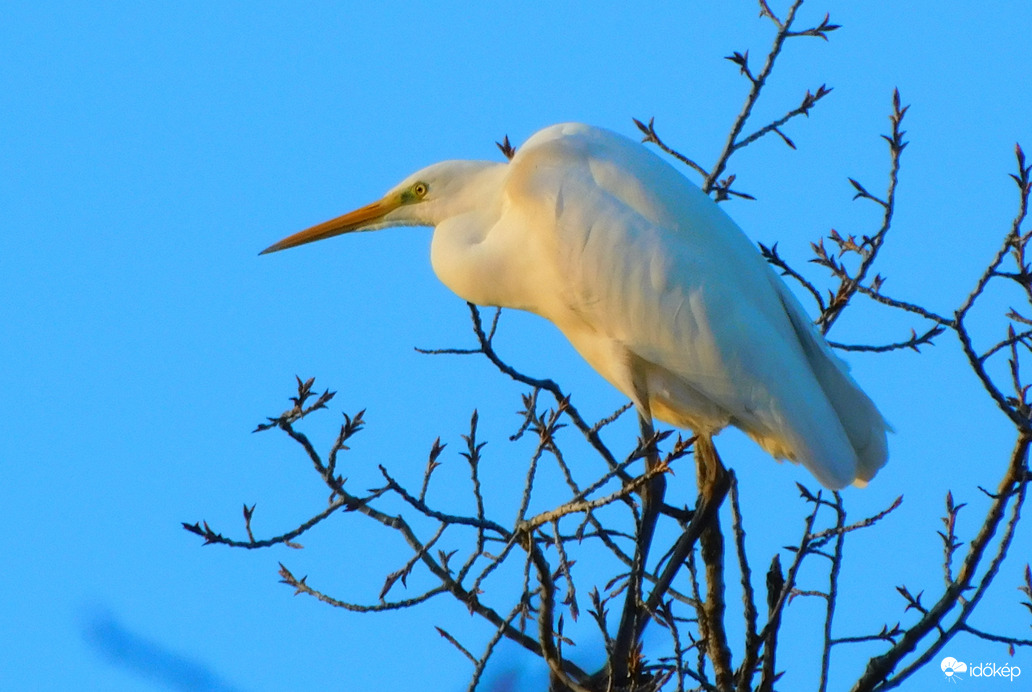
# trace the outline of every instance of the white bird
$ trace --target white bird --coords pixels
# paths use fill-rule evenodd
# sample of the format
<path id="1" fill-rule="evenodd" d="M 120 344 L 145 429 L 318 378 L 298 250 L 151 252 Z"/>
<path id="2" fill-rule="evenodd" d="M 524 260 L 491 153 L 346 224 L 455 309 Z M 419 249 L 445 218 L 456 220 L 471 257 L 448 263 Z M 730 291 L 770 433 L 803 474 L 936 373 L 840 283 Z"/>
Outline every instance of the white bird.
<path id="1" fill-rule="evenodd" d="M 866 484 L 886 461 L 888 424 L 814 326 L 795 297 L 734 222 L 709 197 L 666 162 L 640 144 L 610 131 L 581 124 L 558 124 L 535 133 L 507 163 L 480 161 L 444 161 L 412 174 L 376 202 L 286 238 L 265 250 L 265 254 L 344 233 L 398 226 L 433 226 L 431 261 L 437 277 L 459 297 L 476 304 L 528 310 L 552 322 L 596 371 L 632 400 L 644 422 L 655 418 L 709 437 L 730 424 L 743 430 L 772 455 L 801 463 L 827 488 Z"/>

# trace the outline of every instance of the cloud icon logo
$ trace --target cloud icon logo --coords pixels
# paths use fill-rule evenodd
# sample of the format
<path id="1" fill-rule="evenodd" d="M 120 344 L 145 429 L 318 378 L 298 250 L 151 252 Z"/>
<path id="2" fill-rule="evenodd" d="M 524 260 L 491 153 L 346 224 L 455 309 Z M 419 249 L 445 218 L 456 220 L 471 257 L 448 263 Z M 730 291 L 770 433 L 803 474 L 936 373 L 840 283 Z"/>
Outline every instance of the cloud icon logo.
<path id="1" fill-rule="evenodd" d="M 947 657 L 942 660 L 940 665 L 941 669 L 948 679 L 954 680 L 954 675 L 967 672 L 967 664 L 952 657 Z"/>

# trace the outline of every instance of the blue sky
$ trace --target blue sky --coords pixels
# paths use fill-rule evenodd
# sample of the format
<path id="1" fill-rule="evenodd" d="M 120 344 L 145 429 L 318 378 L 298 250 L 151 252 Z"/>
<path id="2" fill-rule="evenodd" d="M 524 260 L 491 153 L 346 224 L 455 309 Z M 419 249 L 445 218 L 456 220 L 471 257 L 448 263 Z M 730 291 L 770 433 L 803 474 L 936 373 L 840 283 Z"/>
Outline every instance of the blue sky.
<path id="1" fill-rule="evenodd" d="M 364 204 L 427 163 L 450 158 L 499 158 L 493 143 L 506 134 L 517 144 L 546 124 L 577 119 L 635 136 L 631 117 L 652 118 L 667 141 L 704 163 L 714 159 L 745 93 L 745 83 L 723 56 L 748 48 L 754 61 L 765 55 L 772 33 L 753 3 L 658 2 L 647 9 L 604 3 L 437 4 L 431 8 L 386 0 L 375 3 L 8 3 L 0 13 L 0 314 L 7 337 L 0 340 L 2 571 L 0 685 L 6 689 L 164 690 L 158 670 L 187 671 L 196 689 L 268 690 L 287 689 L 465 689 L 469 666 L 432 628 L 441 624 L 479 650 L 489 632 L 444 599 L 417 613 L 353 616 L 298 597 L 276 581 L 278 560 L 344 599 L 374 601 L 384 576 L 406 559 L 394 539 L 343 516 L 307 538 L 305 551 L 244 552 L 201 546 L 178 523 L 203 519 L 239 537 L 241 503 L 258 503 L 255 530 L 270 535 L 308 517 L 326 499 L 304 458 L 276 434 L 251 435 L 256 422 L 285 408 L 295 373 L 339 392 L 333 407 L 306 429 L 328 445 L 340 411 L 367 410 L 368 429 L 354 442 L 347 473 L 362 488 L 377 484 L 376 463 L 417 480 L 435 436 L 450 444 L 445 457 L 461 483 L 460 436 L 478 407 L 499 491 L 526 460 L 527 447 L 509 443 L 521 390 L 480 360 L 419 355 L 412 348 L 469 345 L 467 307 L 437 282 L 428 264 L 429 230 L 401 229 L 340 239 L 259 259 L 258 250 L 296 230 Z M 826 41 L 798 39 L 789 45 L 756 113 L 756 126 L 796 105 L 807 88 L 835 87 L 810 116 L 787 127 L 798 152 L 770 138 L 740 153 L 730 168 L 757 202 L 733 201 L 725 207 L 749 235 L 804 266 L 809 242 L 830 230 L 868 234 L 877 228 L 878 210 L 852 199 L 848 176 L 883 190 L 888 160 L 882 141 L 894 86 L 911 105 L 896 224 L 881 260 L 887 291 L 944 311 L 956 307 L 998 245 L 1015 212 L 1013 144 L 1032 150 L 1027 50 L 1032 21 L 1027 3 L 907 3 L 813 3 L 803 6 L 803 22 L 816 23 L 827 10 L 843 28 Z M 946 489 L 967 503 L 959 529 L 969 537 L 983 500 L 975 485 L 995 483 L 1012 440 L 1009 427 L 966 369 L 956 344 L 947 338 L 923 355 L 849 356 L 855 373 L 895 427 L 889 464 L 867 490 L 846 492 L 851 517 L 870 515 L 904 493 L 904 506 L 878 530 L 849 543 L 842 636 L 903 618 L 897 583 L 934 593 L 941 583 L 938 522 Z M 740 435 L 728 432 L 717 443 L 739 474 L 758 571 L 781 545 L 795 541 L 804 515 L 794 481 L 813 482 L 800 468 L 776 464 Z M 601 418 L 623 401 L 586 367 L 550 326 L 527 315 L 505 314 L 498 346 L 514 366 L 559 380 L 588 414 Z M 1032 544 L 1026 525 L 976 623 L 1028 636 L 1015 589 Z M 909 320 L 862 307 L 835 328 L 838 341 L 893 341 L 907 334 Z M 961 641 L 949 653 L 963 660 L 1007 660 L 1003 647 Z M 814 607 L 801 601 L 786 626 L 804 642 L 818 630 Z M 855 676 L 871 646 L 836 658 L 842 686 Z M 506 649 L 492 676 L 528 664 L 517 651 Z M 1002 337 L 1004 328 L 991 309 L 985 319 L 987 345 Z M 692 473 L 683 471 L 671 489 L 692 501 Z M 929 689 L 943 681 L 935 669 L 915 678 L 912 689 Z M 113 655 L 128 640 L 149 665 Z M 616 449 L 632 444 L 633 425 L 610 438 Z M 1029 651 L 1019 651 L 1011 663 L 1032 669 Z M 1017 298 L 992 294 L 998 312 Z M 800 685 L 813 669 L 797 664 Z"/>

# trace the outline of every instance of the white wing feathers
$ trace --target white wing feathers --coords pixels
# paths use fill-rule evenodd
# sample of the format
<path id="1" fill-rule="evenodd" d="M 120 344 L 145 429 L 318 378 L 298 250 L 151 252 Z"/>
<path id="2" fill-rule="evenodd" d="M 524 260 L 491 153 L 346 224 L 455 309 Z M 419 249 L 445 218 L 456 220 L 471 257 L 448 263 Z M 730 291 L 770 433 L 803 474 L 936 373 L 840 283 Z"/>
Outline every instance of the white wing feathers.
<path id="1" fill-rule="evenodd" d="M 831 352 L 830 348 L 783 282 L 775 277 L 787 313 L 791 321 L 808 362 L 826 397 L 834 409 L 857 456 L 856 484 L 865 485 L 886 462 L 888 453 L 886 435 L 892 428 L 885 420 L 872 401 L 860 388 L 849 374 L 847 365 Z"/>
<path id="2" fill-rule="evenodd" d="M 524 201 L 531 197 L 547 207 L 536 212 L 554 217 L 556 270 L 564 290 L 554 303 L 538 305 L 535 310 L 556 324 L 592 366 L 626 394 L 637 400 L 628 363 L 636 362 L 646 383 L 649 411 L 660 420 L 710 434 L 729 424 L 742 428 L 772 454 L 803 463 L 825 486 L 838 489 L 852 482 L 865 483 L 886 462 L 886 422 L 821 337 L 793 295 L 740 230 L 713 201 L 661 159 L 624 137 L 585 126 L 563 125 L 547 129 L 530 139 L 516 156 L 510 183 Z"/>

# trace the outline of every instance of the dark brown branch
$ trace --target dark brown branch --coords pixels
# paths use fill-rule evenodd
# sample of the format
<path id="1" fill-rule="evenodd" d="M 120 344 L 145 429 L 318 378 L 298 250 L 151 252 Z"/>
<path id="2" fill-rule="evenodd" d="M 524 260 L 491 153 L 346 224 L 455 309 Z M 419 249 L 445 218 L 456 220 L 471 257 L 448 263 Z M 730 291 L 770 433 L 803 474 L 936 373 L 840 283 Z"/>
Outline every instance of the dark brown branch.
<path id="1" fill-rule="evenodd" d="M 943 568 L 945 584 L 947 589 L 954 580 L 952 569 L 954 554 L 963 544 L 956 540 L 955 528 L 957 516 L 966 503 L 954 504 L 952 492 L 947 492 L 946 499 L 946 515 L 942 519 L 946 531 L 939 534 L 943 542 Z"/>
<path id="2" fill-rule="evenodd" d="M 437 626 L 435 628 L 439 634 L 456 648 L 467 658 L 475 664 L 479 663 L 478 662 L 477 658 L 471 653 L 453 636 L 441 627 Z"/>
<path id="3" fill-rule="evenodd" d="M 963 590 L 958 598 L 962 604 L 961 611 L 951 627 L 944 633 L 941 626 L 937 626 L 940 636 L 925 652 L 886 684 L 886 689 L 896 686 L 925 665 L 940 652 L 945 645 L 958 633 L 965 630 L 968 619 L 995 578 L 1011 544 L 1025 497 L 1028 483 L 1028 448 L 1026 443 L 1024 455 L 1020 462 L 1021 467 L 1015 475 L 1014 485 L 1005 492 L 998 495 L 994 500 L 1002 500 L 1000 507 L 1001 515 L 1012 496 L 1015 500 L 1011 506 L 1011 516 L 1006 525 L 995 554 L 992 558 L 973 595 L 963 597 Z M 988 525 L 996 505 L 992 506 L 977 540 Z M 986 542 L 992 538 L 995 528 L 990 533 Z M 958 581 L 963 577 L 963 566 Z M 975 569 L 971 568 L 972 580 Z M 1009 475 L 1013 467 L 1008 468 Z"/>
<path id="4" fill-rule="evenodd" d="M 705 568 L 706 595 L 699 620 L 699 631 L 714 671 L 716 690 L 730 692 L 734 681 L 730 649 L 724 625 L 725 604 L 724 565 L 724 540 L 719 521 L 719 515 L 715 511 L 699 537 L 700 552 Z M 718 495 L 722 498 L 730 485 L 728 475 L 709 437 L 700 437 L 696 444 L 697 478 L 700 495 L 704 504 L 713 502 L 713 498 Z"/>
<path id="5" fill-rule="evenodd" d="M 249 541 L 239 541 L 227 538 L 210 528 L 207 522 L 203 521 L 192 524 L 182 523 L 183 529 L 205 538 L 205 545 L 212 544 L 226 545 L 230 547 L 252 549 L 259 549 L 281 544 L 296 548 L 300 546 L 291 542 L 328 517 L 339 509 L 346 507 L 350 508 L 348 503 L 338 499 L 325 509 L 296 528 L 283 534 L 267 539 L 255 540 L 250 531 L 250 521 L 248 517 L 247 525 Z M 380 494 L 376 493 L 365 500 L 367 502 Z"/>
<path id="6" fill-rule="evenodd" d="M 828 340 L 828 344 L 834 348 L 845 351 L 859 352 L 885 353 L 897 350 L 910 349 L 919 352 L 920 345 L 928 345 L 933 343 L 934 339 L 945 331 L 944 327 L 936 325 L 920 335 L 911 330 L 911 336 L 908 340 L 881 345 L 867 345 L 845 344 Z"/>
<path id="7" fill-rule="evenodd" d="M 576 513 L 586 512 L 612 504 L 636 492 L 654 478 L 665 473 L 669 470 L 665 466 L 651 470 L 632 480 L 629 484 L 610 494 L 594 500 L 577 499 L 563 504 L 553 509 L 545 511 L 529 519 L 524 521 L 522 525 L 529 529 L 534 529 L 568 515 Z"/>
<path id="8" fill-rule="evenodd" d="M 795 145 L 779 128 L 795 117 L 802 115 L 809 115 L 809 112 L 816 103 L 832 91 L 832 89 L 823 84 L 813 93 L 807 91 L 800 106 L 788 111 L 785 115 L 735 143 L 734 150 L 740 149 L 772 132 L 777 133 L 790 148 L 795 149 Z M 789 34 L 793 35 L 803 35 L 801 34 Z"/>
<path id="9" fill-rule="evenodd" d="M 1027 216 L 1029 198 L 1032 188 L 1030 181 L 1030 167 L 1025 166 L 1024 153 L 1020 146 L 1016 145 L 1015 150 L 1018 166 L 1018 174 L 1012 176 L 1019 188 L 1019 207 L 1016 215 L 1012 222 L 1010 231 L 1006 236 L 1002 246 L 991 261 L 971 292 L 957 311 L 956 320 L 959 325 L 981 295 L 989 281 L 998 274 L 999 267 L 1006 255 L 1022 237 L 1021 226 Z"/>
<path id="10" fill-rule="evenodd" d="M 955 323 L 954 319 L 947 318 L 918 305 L 886 296 L 880 289 L 882 281 L 880 277 L 874 277 L 878 289 L 861 284 L 857 284 L 856 289 L 860 293 L 883 305 L 918 315 L 948 328 L 955 328 Z M 847 274 L 835 272 L 836 279 L 848 279 Z"/>
<path id="11" fill-rule="evenodd" d="M 963 351 L 968 360 L 970 366 L 982 384 L 984 389 L 994 401 L 1002 412 L 1022 431 L 1032 431 L 1028 418 L 1017 411 L 998 387 L 985 368 L 985 362 L 975 351 L 970 334 L 963 322 L 964 318 L 963 314 L 958 310 L 956 320 L 956 332 Z"/>
<path id="12" fill-rule="evenodd" d="M 331 597 L 307 584 L 307 577 L 297 578 L 281 563 L 279 572 L 281 582 L 295 588 L 295 595 L 303 593 L 311 596 L 331 606 L 355 612 L 379 612 L 409 608 L 422 603 L 438 595 L 448 592 L 448 588 L 444 585 L 440 585 L 416 597 L 393 602 L 384 602 L 377 604 L 365 605 L 350 603 Z"/>
<path id="13" fill-rule="evenodd" d="M 789 35 L 797 11 L 804 0 L 795 0 L 789 9 L 783 21 L 775 20 L 778 30 L 764 64 L 759 73 L 750 78 L 751 88 L 740 112 L 733 123 L 722 151 L 712 169 L 708 172 L 702 185 L 702 190 L 708 194 L 713 190 L 724 171 L 731 156 L 737 149 L 738 139 L 766 82 L 782 49 L 784 42 Z M 773 12 L 769 14 L 773 19 Z"/>
<path id="14" fill-rule="evenodd" d="M 496 522 L 487 519 L 483 517 L 471 517 L 447 514 L 433 509 L 424 502 L 413 496 L 389 474 L 385 467 L 381 466 L 378 467 L 387 484 L 386 488 L 395 493 L 424 516 L 451 525 L 463 525 L 482 530 L 494 531 L 503 540 L 508 540 L 512 533 Z M 393 521 L 393 517 L 388 518 Z"/>
<path id="15" fill-rule="evenodd" d="M 785 261 L 778 253 L 776 243 L 769 247 L 761 243 L 757 243 L 763 257 L 771 264 L 781 270 L 782 275 L 791 277 L 795 280 L 805 289 L 809 292 L 814 299 L 820 312 L 823 313 L 826 309 L 825 303 L 821 294 L 817 287 L 806 279 L 789 265 Z"/>
<path id="16" fill-rule="evenodd" d="M 966 624 L 959 628 L 962 631 L 973 635 L 981 639 L 994 642 L 1007 644 L 1014 647 L 1032 647 L 1032 639 L 1027 639 L 1003 636 L 985 632 Z"/>
<path id="17" fill-rule="evenodd" d="M 882 136 L 889 143 L 890 157 L 890 165 L 889 180 L 885 200 L 880 200 L 867 193 L 856 181 L 851 181 L 858 190 L 858 195 L 874 200 L 882 206 L 884 211 L 881 226 L 871 238 L 865 240 L 861 250 L 863 258 L 855 274 L 842 281 L 833 299 L 817 321 L 825 336 L 833 326 L 838 317 L 862 284 L 866 276 L 877 257 L 892 223 L 895 207 L 895 200 L 901 154 L 907 145 L 903 138 L 905 132 L 900 128 L 909 106 L 902 106 L 898 90 L 893 91 L 893 111 L 890 117 L 892 128 L 891 135 Z"/>
<path id="18" fill-rule="evenodd" d="M 846 533 L 869 527 L 873 525 L 901 506 L 904 497 L 901 495 L 894 500 L 890 506 L 876 514 L 854 523 L 846 526 L 839 526 L 837 523 L 835 527 L 810 534 L 811 547 L 822 545 L 826 540 L 832 537 L 836 537 Z M 829 503 L 825 502 L 824 504 L 838 511 L 836 503 Z"/>
<path id="19" fill-rule="evenodd" d="M 444 533 L 448 526 L 447 523 L 442 522 L 439 527 L 437 532 L 422 547 L 422 548 L 411 557 L 402 568 L 387 575 L 384 585 L 378 598 L 382 601 L 394 585 L 400 580 L 404 586 L 407 586 L 407 578 L 417 563 L 422 560 L 423 556 L 434 546 Z"/>
<path id="20" fill-rule="evenodd" d="M 737 478 L 733 470 L 728 472 L 730 477 L 730 499 L 732 519 L 732 527 L 741 578 L 743 609 L 745 624 L 745 655 L 735 675 L 737 692 L 750 692 L 758 658 L 757 637 L 757 625 L 758 615 L 752 583 L 751 572 L 746 553 L 745 540 L 745 533 L 739 500 Z"/>
<path id="21" fill-rule="evenodd" d="M 831 640 L 831 645 L 858 643 L 862 643 L 874 641 L 887 641 L 895 645 L 896 640 L 903 631 L 897 622 L 891 629 L 886 624 L 879 633 L 868 635 L 864 635 L 836 638 Z"/>
<path id="22" fill-rule="evenodd" d="M 297 382 L 298 396 L 289 398 L 295 405 L 276 418 L 269 418 L 267 423 L 259 424 L 253 432 L 258 432 L 295 422 L 315 411 L 325 408 L 327 403 L 337 394 L 328 390 L 319 395 L 314 404 L 307 405 L 307 400 L 314 395 L 311 388 L 314 384 L 314 377 L 303 382 L 299 376 L 295 376 Z"/>
<path id="23" fill-rule="evenodd" d="M 803 496 L 814 504 L 814 508 L 805 520 L 803 534 L 798 547 L 794 548 L 794 558 L 786 575 L 782 576 L 780 563 L 776 555 L 767 576 L 768 592 L 768 621 L 759 634 L 758 641 L 762 642 L 764 650 L 759 691 L 764 692 L 771 692 L 777 676 L 775 664 L 778 637 L 784 610 L 795 588 L 797 574 L 805 557 L 810 554 L 811 539 L 817 515 L 823 503 L 821 494 L 813 495 L 800 486 Z"/>
<path id="24" fill-rule="evenodd" d="M 615 470 L 623 483 L 630 483 L 634 479 L 624 471 L 619 470 L 619 465 L 612 453 L 602 440 L 599 434 L 600 426 L 590 426 L 557 383 L 550 379 L 539 379 L 527 376 L 513 368 L 503 361 L 494 350 L 492 340 L 494 328 L 489 333 L 485 333 L 481 316 L 478 308 L 474 303 L 466 302 L 470 312 L 474 333 L 479 343 L 479 348 L 466 350 L 458 349 L 416 350 L 422 353 L 431 354 L 483 354 L 500 371 L 516 381 L 537 389 L 544 390 L 552 394 L 564 413 L 611 469 Z M 664 504 L 660 510 L 662 514 L 676 518 L 684 517 L 683 509 Z"/>
<path id="25" fill-rule="evenodd" d="M 647 125 L 637 119 L 631 118 L 640 131 L 644 134 L 643 143 L 653 143 L 663 151 L 669 155 L 677 159 L 703 176 L 707 175 L 707 170 L 694 161 L 683 154 L 673 149 L 663 142 L 656 132 L 654 124 L 654 118 L 651 117 Z"/>
<path id="26" fill-rule="evenodd" d="M 569 692 L 590 692 L 570 678 L 568 672 L 572 665 L 563 659 L 556 645 L 554 609 L 555 586 L 551 569 L 541 550 L 530 533 L 522 533 L 530 562 L 531 562 L 538 577 L 539 586 L 538 629 L 538 640 L 541 656 L 548 665 L 553 677 L 559 681 Z M 584 680 L 587 676 L 583 672 L 577 672 L 576 676 Z"/>
<path id="27" fill-rule="evenodd" d="M 948 613 L 956 606 L 964 592 L 970 588 L 983 555 L 1001 521 L 1008 502 L 1020 491 L 1022 496 L 1027 480 L 1027 461 L 1029 444 L 1032 439 L 1027 433 L 1022 433 L 1018 438 L 1006 471 L 980 531 L 971 542 L 956 578 L 940 598 L 920 619 L 904 633 L 899 642 L 885 653 L 870 660 L 863 674 L 854 685 L 853 692 L 862 692 L 876 688 L 887 689 L 897 686 L 934 656 L 953 635 L 949 632 L 944 634 L 910 665 L 890 680 L 889 676 L 904 656 L 915 650 L 921 639 L 938 627 Z M 969 613 L 978 599 L 970 598 L 963 611 Z M 994 570 L 990 570 L 983 581 L 981 592 L 988 584 Z M 996 558 L 1001 559 L 1006 548 L 1002 544 Z"/>
<path id="28" fill-rule="evenodd" d="M 821 671 L 818 692 L 825 692 L 828 687 L 830 667 L 831 649 L 833 644 L 832 631 L 833 620 L 838 598 L 838 581 L 842 564 L 845 534 L 849 531 L 845 525 L 846 514 L 840 493 L 835 492 L 833 507 L 835 514 L 835 525 L 833 530 L 835 537 L 834 551 L 828 578 L 828 590 L 826 599 L 821 664 Z M 900 504 L 898 499 L 894 506 L 864 526 L 869 526 Z"/>
<path id="29" fill-rule="evenodd" d="M 511 627 L 512 623 L 515 619 L 523 610 L 523 603 L 521 600 L 512 610 L 504 623 L 504 627 L 497 628 L 494 634 L 489 641 L 481 657 L 476 663 L 475 669 L 468 688 L 468 692 L 473 692 L 477 687 L 481 677 L 497 645 L 505 635 L 507 627 Z"/>

